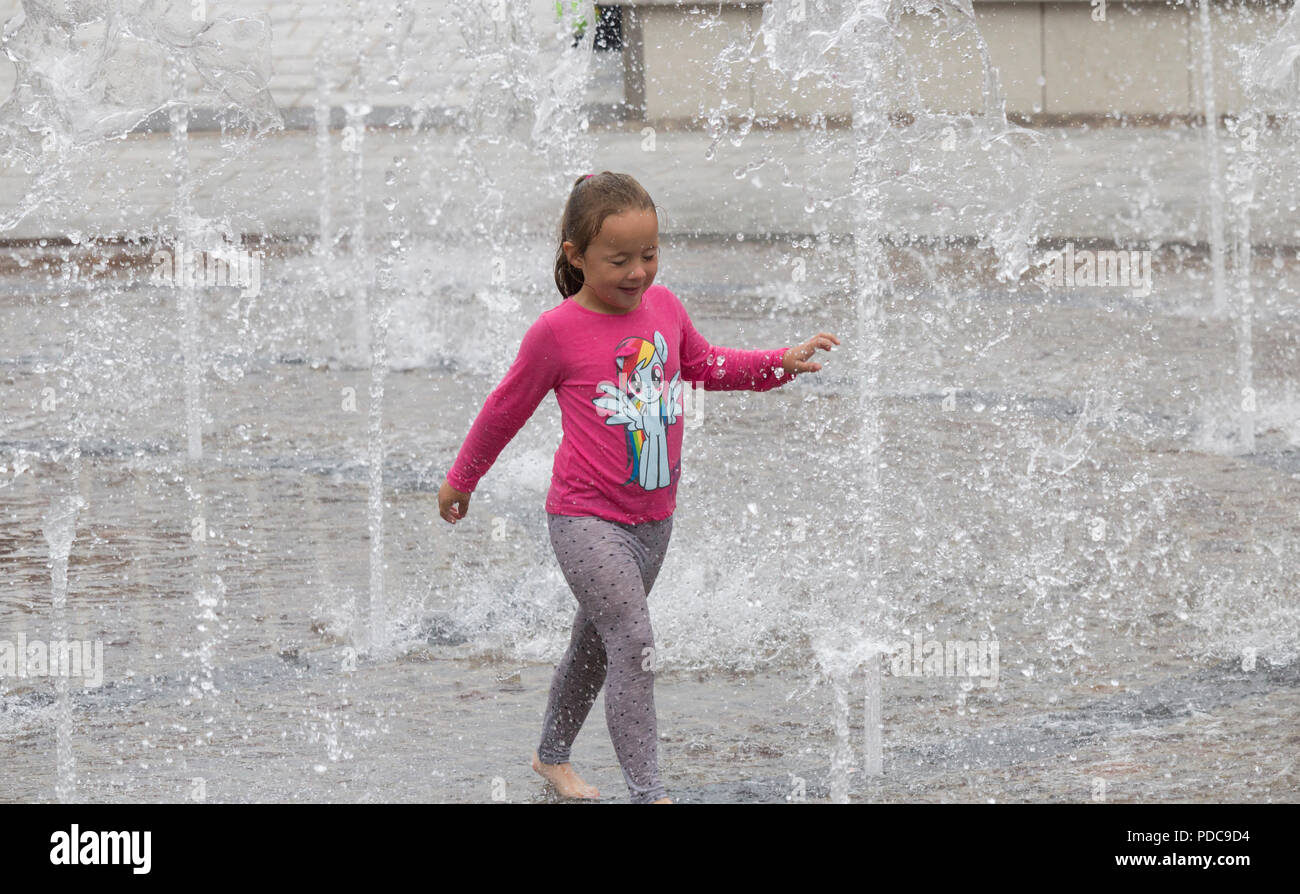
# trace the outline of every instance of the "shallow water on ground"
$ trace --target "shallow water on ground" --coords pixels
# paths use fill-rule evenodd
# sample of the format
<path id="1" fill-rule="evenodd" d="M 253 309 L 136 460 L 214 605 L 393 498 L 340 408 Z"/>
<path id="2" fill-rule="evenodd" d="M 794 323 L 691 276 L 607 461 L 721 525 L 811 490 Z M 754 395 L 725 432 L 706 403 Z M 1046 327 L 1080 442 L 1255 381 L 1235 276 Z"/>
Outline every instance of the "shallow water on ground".
<path id="1" fill-rule="evenodd" d="M 205 459 L 187 470 L 179 327 L 166 326 L 175 295 L 156 286 L 55 288 L 29 272 L 2 277 L 0 388 L 0 638 L 51 636 L 50 556 L 41 530 L 53 496 L 76 491 L 85 500 L 69 561 L 67 637 L 104 642 L 104 686 L 71 685 L 76 796 L 87 801 L 539 801 L 548 796 L 529 766 L 553 665 L 567 641 L 574 605 L 549 549 L 542 507 L 560 431 L 555 401 L 548 397 L 474 493 L 468 518 L 454 528 L 437 518 L 435 493 L 470 423 L 535 315 L 558 299 L 539 291 L 504 309 L 499 294 L 437 279 L 415 300 L 394 297 L 385 403 L 384 584 L 392 648 L 357 658 L 346 648 L 351 622 L 369 587 L 366 427 L 370 373 L 347 354 L 349 301 L 311 281 L 306 258 L 270 259 L 259 298 L 205 302 Z M 1204 316 L 1206 276 L 1195 260 L 1159 271 L 1154 293 L 1142 300 L 1104 289 L 1011 289 L 989 281 L 973 251 L 896 249 L 896 289 L 883 300 L 881 593 L 886 641 L 997 642 L 997 685 L 943 672 L 883 676 L 885 776 L 851 783 L 854 799 L 892 801 L 1121 800 L 1296 800 L 1298 610 L 1295 599 L 1300 445 L 1294 270 L 1262 260 L 1255 337 L 1258 443 L 1254 455 L 1233 456 L 1233 324 Z M 861 424 L 853 309 L 833 258 L 799 284 L 774 285 L 797 250 L 776 244 L 668 245 L 658 280 L 678 293 L 706 338 L 729 347 L 776 348 L 830 330 L 847 343 L 820 372 L 768 393 L 693 393 L 673 541 L 650 600 L 661 669 L 656 688 L 663 772 L 671 793 L 683 802 L 827 799 L 833 697 L 816 672 L 813 635 L 854 617 L 867 592 L 858 484 Z M 49 678 L 0 678 L 0 800 L 53 799 L 57 705 Z M 574 762 L 612 801 L 626 798 L 598 701 L 574 749 Z M 193 590 L 204 580 L 220 595 L 215 620 L 202 618 Z M 206 538 L 196 545 L 186 488 L 201 495 Z M 861 678 L 851 685 L 851 735 L 862 744 Z"/>

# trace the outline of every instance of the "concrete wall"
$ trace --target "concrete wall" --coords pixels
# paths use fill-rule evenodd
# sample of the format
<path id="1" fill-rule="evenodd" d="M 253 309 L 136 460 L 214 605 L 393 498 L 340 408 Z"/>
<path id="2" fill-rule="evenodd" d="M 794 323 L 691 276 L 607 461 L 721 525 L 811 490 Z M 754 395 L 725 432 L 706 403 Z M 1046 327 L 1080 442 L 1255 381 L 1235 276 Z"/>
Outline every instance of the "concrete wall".
<path id="1" fill-rule="evenodd" d="M 272 26 L 270 93 L 289 121 L 309 122 L 316 91 L 313 67 L 323 59 L 335 107 L 356 95 L 352 80 L 358 48 L 365 52 L 366 99 L 374 106 L 391 108 L 460 107 L 496 83 L 510 41 L 525 40 L 538 51 L 542 71 L 570 41 L 556 20 L 554 0 L 484 0 L 480 5 L 447 0 L 418 0 L 391 23 L 383 16 L 358 17 L 350 0 L 224 0 L 207 4 L 213 13 L 266 17 Z M 1000 76 L 1010 114 L 1033 120 L 1070 122 L 1116 114 L 1157 121 L 1200 114 L 1200 27 L 1196 1 L 1108 3 L 1105 22 L 1094 21 L 1088 0 L 1043 3 L 974 1 L 978 24 Z M 841 86 L 806 78 L 795 87 L 766 64 L 761 42 L 754 46 L 765 4 L 761 0 L 685 3 L 680 0 L 615 0 L 600 4 L 626 7 L 621 77 L 616 53 L 597 53 L 587 99 L 596 122 L 630 113 L 634 119 L 691 123 L 718 110 L 729 117 L 744 117 L 751 107 L 759 117 L 849 116 L 849 97 Z M 901 48 L 922 102 L 935 111 L 966 112 L 981 107 L 981 68 L 973 43 L 948 37 L 942 26 L 918 15 L 905 16 Z M 1266 0 L 1212 1 L 1217 104 L 1220 114 L 1236 112 L 1243 104 L 1235 51 L 1273 33 L 1291 11 L 1291 4 Z M 0 56 L 0 102 L 8 97 L 16 79 L 13 65 Z M 0 0 L 0 23 L 16 24 L 22 14 L 21 0 Z M 524 7 L 529 24 L 526 30 L 504 12 Z M 469 50 L 465 41 L 470 30 L 489 35 Z M 375 109 L 374 124 L 391 120 L 386 108 Z M 503 52 L 480 52 L 497 39 Z M 192 72 L 190 90 L 203 86 Z M 892 66 L 892 77 L 902 78 L 900 66 Z"/>
<path id="2" fill-rule="evenodd" d="M 1003 86 L 1009 114 L 1031 120 L 1081 121 L 1116 115 L 1156 122 L 1201 115 L 1201 32 L 1198 8 L 1194 4 L 1157 2 L 1107 3 L 1102 22 L 1089 2 L 976 2 L 977 22 Z M 806 118 L 817 113 L 848 117 L 850 100 L 845 89 L 827 81 L 807 78 L 795 85 L 748 52 L 753 45 L 760 54 L 763 2 L 684 3 L 673 0 L 614 0 L 625 9 L 625 86 L 628 105 L 651 121 L 689 121 L 722 108 L 727 116 L 743 116 L 751 106 L 758 116 Z M 902 78 L 904 67 L 916 73 L 916 90 L 927 109 L 948 112 L 976 112 L 982 105 L 982 69 L 973 40 L 951 38 L 941 21 L 908 13 L 904 18 L 900 45 L 903 62 L 889 66 L 890 78 Z M 1237 55 L 1242 47 L 1271 37 L 1291 11 L 1290 2 L 1212 3 L 1211 11 L 1217 111 L 1224 115 L 1240 110 L 1243 100 Z"/>

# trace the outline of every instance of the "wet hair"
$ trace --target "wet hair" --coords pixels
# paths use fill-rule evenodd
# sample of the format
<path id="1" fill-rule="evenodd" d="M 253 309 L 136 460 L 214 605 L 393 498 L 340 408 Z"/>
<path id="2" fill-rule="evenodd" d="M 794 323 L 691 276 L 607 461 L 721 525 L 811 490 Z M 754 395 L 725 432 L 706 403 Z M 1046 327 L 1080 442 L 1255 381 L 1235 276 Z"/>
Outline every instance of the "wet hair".
<path id="1" fill-rule="evenodd" d="M 563 249 L 563 242 L 573 242 L 578 254 L 584 254 L 600 230 L 606 217 L 630 210 L 650 210 L 658 213 L 657 207 L 645 189 L 631 175 L 602 170 L 599 174 L 581 176 L 575 181 L 564 208 L 559 228 L 559 246 L 557 250 L 555 266 L 555 283 L 564 299 L 580 291 L 584 281 L 581 269 L 571 266 Z"/>

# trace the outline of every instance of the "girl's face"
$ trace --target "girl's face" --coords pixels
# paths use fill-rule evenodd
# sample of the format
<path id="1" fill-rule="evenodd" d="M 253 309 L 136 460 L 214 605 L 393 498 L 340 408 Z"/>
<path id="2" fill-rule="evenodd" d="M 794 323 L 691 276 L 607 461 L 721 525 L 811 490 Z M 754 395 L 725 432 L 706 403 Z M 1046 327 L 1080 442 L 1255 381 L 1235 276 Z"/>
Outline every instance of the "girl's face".
<path id="1" fill-rule="evenodd" d="M 654 281 L 658 263 L 657 217 L 653 209 L 634 209 L 607 217 L 597 235 L 583 255 L 577 255 L 575 244 L 566 241 L 562 246 L 571 265 L 583 271 L 584 285 L 576 297 L 585 306 L 607 313 L 627 313 L 637 308 L 645 291 Z"/>

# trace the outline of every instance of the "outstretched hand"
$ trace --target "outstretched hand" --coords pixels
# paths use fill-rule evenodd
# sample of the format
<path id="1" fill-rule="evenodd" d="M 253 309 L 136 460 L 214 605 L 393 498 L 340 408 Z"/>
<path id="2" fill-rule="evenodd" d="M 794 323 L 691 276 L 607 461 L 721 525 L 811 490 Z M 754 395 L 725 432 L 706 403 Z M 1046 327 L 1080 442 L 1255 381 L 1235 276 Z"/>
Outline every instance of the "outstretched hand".
<path id="1" fill-rule="evenodd" d="M 815 372 L 822 370 L 822 365 L 818 362 L 809 360 L 818 349 L 830 351 L 833 344 L 838 346 L 841 342 L 837 337 L 829 333 L 822 332 L 800 345 L 791 348 L 784 353 L 782 360 L 782 367 L 788 373 Z"/>
<path id="2" fill-rule="evenodd" d="M 470 497 L 469 493 L 461 492 L 453 487 L 445 480 L 438 493 L 439 512 L 442 518 L 453 525 L 467 514 Z"/>

